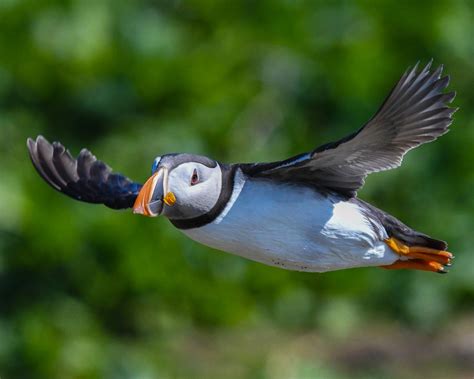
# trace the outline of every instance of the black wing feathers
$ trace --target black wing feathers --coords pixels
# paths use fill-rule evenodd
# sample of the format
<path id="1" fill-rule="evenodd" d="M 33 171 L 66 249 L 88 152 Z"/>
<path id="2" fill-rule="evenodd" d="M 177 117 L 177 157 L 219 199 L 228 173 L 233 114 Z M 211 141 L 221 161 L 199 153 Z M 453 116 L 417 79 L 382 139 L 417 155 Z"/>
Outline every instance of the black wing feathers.
<path id="1" fill-rule="evenodd" d="M 28 139 L 27 144 L 31 159 L 36 169 L 43 179 L 55 189 L 75 199 L 86 202 L 103 204 L 114 209 L 131 208 L 142 185 L 134 182 L 122 175 L 112 173 L 112 169 L 95 157 L 90 151 L 83 149 L 75 160 L 67 149 L 57 141 L 51 144 L 40 135 L 36 140 Z"/>
<path id="2" fill-rule="evenodd" d="M 405 154 L 410 150 L 424 143 L 432 141 L 447 132 L 452 120 L 452 115 L 457 109 L 447 106 L 455 98 L 455 92 L 441 93 L 449 85 L 449 76 L 441 77 L 442 65 L 430 73 L 431 61 L 421 72 L 417 72 L 417 65 L 412 69 L 406 71 L 372 119 L 356 132 L 337 141 L 322 145 L 306 155 L 306 159 L 301 159 L 301 155 L 294 158 L 294 164 L 289 164 L 287 159 L 284 164 L 273 163 L 246 165 L 242 168 L 252 176 L 269 178 L 277 180 L 301 182 L 335 191 L 348 196 L 355 196 L 356 192 L 364 183 L 366 176 L 371 173 L 399 167 Z"/>

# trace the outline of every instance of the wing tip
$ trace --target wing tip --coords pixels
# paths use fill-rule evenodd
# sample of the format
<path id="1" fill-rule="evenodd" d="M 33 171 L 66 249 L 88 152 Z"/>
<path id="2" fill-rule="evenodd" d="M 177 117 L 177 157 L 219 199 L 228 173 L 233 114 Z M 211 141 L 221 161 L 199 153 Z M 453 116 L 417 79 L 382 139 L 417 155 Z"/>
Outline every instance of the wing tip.
<path id="1" fill-rule="evenodd" d="M 41 135 L 38 135 L 35 141 L 32 137 L 27 138 L 27 147 L 31 161 L 34 167 L 40 176 L 51 186 L 56 190 L 61 192 L 62 190 L 61 186 L 57 179 L 48 166 L 49 165 L 48 160 L 53 158 L 52 147 L 48 141 Z M 51 152 L 51 155 L 46 153 Z"/>
<path id="2" fill-rule="evenodd" d="M 28 137 L 26 141 L 28 149 L 34 149 L 40 141 L 44 141 L 48 142 L 42 135 L 38 135 L 35 140 L 31 137 Z"/>
<path id="3" fill-rule="evenodd" d="M 131 208 L 136 198 L 136 193 L 142 186 L 119 174 L 111 174 L 112 169 L 104 162 L 100 161 L 87 149 L 83 148 L 77 158 L 73 158 L 68 150 L 59 142 L 55 141 L 51 143 L 42 135 L 38 135 L 36 138 L 28 137 L 26 143 L 30 158 L 34 167 L 40 176 L 54 189 L 74 199 L 91 203 L 101 203 L 113 209 Z M 110 188 L 111 183 L 107 183 L 109 177 L 123 179 L 122 188 Z M 104 185 L 109 188 L 101 189 Z M 94 186 L 94 183 L 102 184 Z"/>

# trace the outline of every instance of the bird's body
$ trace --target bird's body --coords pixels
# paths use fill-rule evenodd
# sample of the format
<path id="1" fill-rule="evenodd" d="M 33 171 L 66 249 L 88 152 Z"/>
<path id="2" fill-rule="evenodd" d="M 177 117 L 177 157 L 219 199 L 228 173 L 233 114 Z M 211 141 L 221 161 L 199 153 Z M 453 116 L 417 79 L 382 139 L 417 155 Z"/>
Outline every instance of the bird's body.
<path id="1" fill-rule="evenodd" d="M 447 244 L 408 227 L 389 214 L 357 198 L 357 190 L 363 185 L 367 174 L 399 167 L 406 152 L 424 143 L 432 141 L 447 132 L 455 109 L 448 107 L 456 93 L 442 93 L 449 83 L 449 77 L 441 77 L 442 66 L 431 72 L 429 64 L 419 73 L 416 66 L 403 75 L 374 117 L 356 132 L 335 142 L 323 145 L 313 150 L 282 161 L 266 163 L 224 164 L 206 157 L 189 154 L 166 154 L 154 160 L 151 177 L 142 185 L 114 172 L 84 148 L 75 160 L 62 145 L 56 142 L 51 145 L 42 137 L 27 142 L 32 161 L 41 176 L 55 189 L 81 201 L 104 204 L 113 209 L 132 208 L 135 213 L 151 216 L 163 215 L 192 239 L 209 246 L 269 265 L 292 270 L 321 272 L 354 267 L 377 266 L 393 269 L 406 268 L 445 273 L 453 255 L 446 251 Z"/>
<path id="2" fill-rule="evenodd" d="M 279 183 L 275 184 L 268 180 L 247 178 L 239 169 L 235 175 L 235 182 L 232 195 L 223 211 L 214 221 L 200 227 L 181 230 L 189 237 L 205 245 L 269 265 L 292 270 L 319 272 L 356 267 L 390 265 L 400 258 L 382 241 L 388 237 L 381 224 L 374 227 L 364 211 L 362 205 L 333 193 L 323 193 L 303 185 Z"/>

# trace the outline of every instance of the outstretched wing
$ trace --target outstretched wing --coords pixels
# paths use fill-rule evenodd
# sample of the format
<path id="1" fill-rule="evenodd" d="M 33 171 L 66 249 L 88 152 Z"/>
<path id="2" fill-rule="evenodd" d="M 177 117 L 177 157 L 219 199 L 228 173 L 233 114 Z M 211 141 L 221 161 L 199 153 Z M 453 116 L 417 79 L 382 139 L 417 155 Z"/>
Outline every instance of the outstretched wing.
<path id="1" fill-rule="evenodd" d="M 299 155 L 284 161 L 268 163 L 245 164 L 241 166 L 247 175 L 289 182 L 300 182 L 333 190 L 348 196 L 355 196 L 356 192 L 364 183 L 366 176 L 371 173 L 391 169 L 400 166 L 403 156 L 410 150 L 424 143 L 432 141 L 447 132 L 452 120 L 452 114 L 458 109 L 447 107 L 455 97 L 455 92 L 441 93 L 449 85 L 449 76 L 441 77 L 442 66 L 430 73 L 431 61 L 421 72 L 417 72 L 417 66 L 406 71 L 373 118 L 358 131 L 338 141 L 322 145 L 311 152 Z"/>
<path id="2" fill-rule="evenodd" d="M 80 201 L 102 204 L 114 209 L 131 208 L 142 185 L 134 182 L 122 175 L 113 173 L 111 168 L 96 158 L 90 151 L 83 149 L 75 160 L 67 149 L 57 141 L 50 144 L 43 136 L 38 136 L 36 140 L 28 139 L 27 145 L 32 162 L 38 172 L 46 182 L 58 191 Z"/>

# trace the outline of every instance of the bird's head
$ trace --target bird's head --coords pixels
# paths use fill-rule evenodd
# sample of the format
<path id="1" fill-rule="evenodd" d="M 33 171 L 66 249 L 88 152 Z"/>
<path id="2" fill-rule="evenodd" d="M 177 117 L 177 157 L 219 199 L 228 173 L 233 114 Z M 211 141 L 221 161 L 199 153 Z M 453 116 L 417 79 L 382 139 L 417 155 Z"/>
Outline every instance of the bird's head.
<path id="1" fill-rule="evenodd" d="M 187 154 L 170 154 L 155 158 L 152 168 L 152 175 L 143 186 L 136 199 L 133 209 L 134 213 L 152 217 L 163 215 L 172 220 L 179 220 L 196 218 L 209 212 L 216 204 L 220 196 L 222 185 L 222 169 L 218 162 L 203 156 Z"/>

